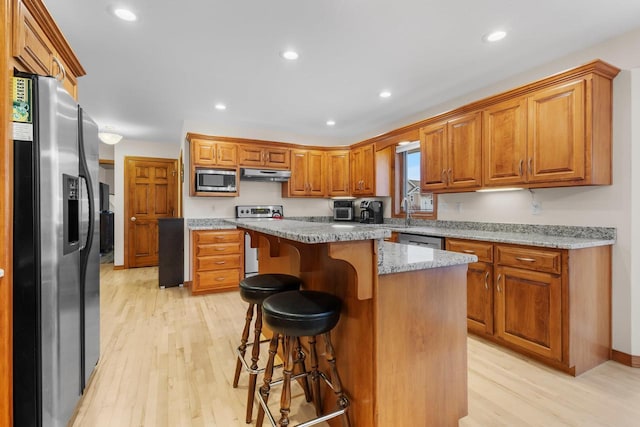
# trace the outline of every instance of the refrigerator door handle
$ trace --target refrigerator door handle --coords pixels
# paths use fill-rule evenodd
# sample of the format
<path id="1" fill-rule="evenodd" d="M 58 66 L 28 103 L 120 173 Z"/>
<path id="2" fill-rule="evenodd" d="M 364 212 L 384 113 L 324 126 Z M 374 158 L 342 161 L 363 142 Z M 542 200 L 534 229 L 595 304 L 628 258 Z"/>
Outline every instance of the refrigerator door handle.
<path id="1" fill-rule="evenodd" d="M 90 200 L 88 197 L 89 192 L 87 180 L 83 176 L 79 176 L 79 198 L 80 202 L 79 206 L 80 236 L 80 251 L 84 250 L 88 245 L 88 239 L 90 234 L 91 222 L 89 216 L 91 216 Z"/>

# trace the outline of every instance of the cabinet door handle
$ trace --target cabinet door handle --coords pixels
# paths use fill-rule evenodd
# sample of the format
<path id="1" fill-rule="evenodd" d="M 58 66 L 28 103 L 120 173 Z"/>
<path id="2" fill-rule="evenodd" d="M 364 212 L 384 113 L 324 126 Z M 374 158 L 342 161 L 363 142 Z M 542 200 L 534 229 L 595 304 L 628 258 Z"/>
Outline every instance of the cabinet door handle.
<path id="1" fill-rule="evenodd" d="M 502 277 L 502 274 L 499 274 L 497 280 L 497 290 L 499 293 L 502 292 L 500 286 L 500 281 Z"/>
<path id="2" fill-rule="evenodd" d="M 519 166 L 519 176 L 522 177 L 523 175 L 523 166 L 524 160 L 522 159 L 520 159 Z"/>
<path id="3" fill-rule="evenodd" d="M 529 158 L 528 163 L 528 171 L 529 175 L 532 175 L 532 158 Z"/>
<path id="4" fill-rule="evenodd" d="M 475 251 L 466 249 L 461 252 L 472 254 L 475 254 Z"/>
<path id="5" fill-rule="evenodd" d="M 453 181 L 452 178 L 452 169 L 449 169 L 448 172 L 448 184 L 451 185 Z"/>
<path id="6" fill-rule="evenodd" d="M 447 184 L 447 173 L 446 169 L 443 169 L 441 174 L 442 180 L 445 185 Z"/>
<path id="7" fill-rule="evenodd" d="M 488 280 L 489 274 L 488 270 L 485 274 L 484 283 L 486 291 L 487 289 L 488 291 Z"/>
<path id="8" fill-rule="evenodd" d="M 519 261 L 528 262 L 536 262 L 536 259 L 525 257 L 516 257 L 515 259 Z"/>

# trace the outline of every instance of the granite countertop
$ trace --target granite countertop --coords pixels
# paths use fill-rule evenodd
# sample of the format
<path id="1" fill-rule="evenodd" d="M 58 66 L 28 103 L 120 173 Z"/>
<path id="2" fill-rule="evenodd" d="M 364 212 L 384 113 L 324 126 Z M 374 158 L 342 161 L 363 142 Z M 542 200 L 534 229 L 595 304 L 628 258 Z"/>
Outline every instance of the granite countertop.
<path id="1" fill-rule="evenodd" d="M 235 224 L 228 223 L 226 219 L 220 218 L 197 218 L 195 219 L 187 219 L 187 226 L 189 230 L 217 230 L 232 229 L 236 229 Z"/>
<path id="2" fill-rule="evenodd" d="M 479 259 L 474 255 L 470 255 L 434 249 L 426 247 L 386 242 L 383 242 L 382 247 L 384 255 L 382 262 L 378 267 L 378 274 L 380 275 L 452 266 L 475 262 Z"/>
<path id="3" fill-rule="evenodd" d="M 237 224 L 247 228 L 270 233 L 277 236 L 305 243 L 314 243 L 385 238 L 389 236 L 391 231 L 440 237 L 453 238 L 564 249 L 577 249 L 616 244 L 616 229 L 608 227 L 590 227 L 547 225 L 510 224 L 448 221 L 415 221 L 414 225 L 406 227 L 398 219 L 382 224 L 362 224 L 355 222 L 332 222 L 329 217 L 298 217 L 294 219 L 264 221 L 252 219 L 239 220 L 235 219 L 187 219 L 187 225 L 190 230 L 204 230 L 233 229 Z"/>
<path id="4" fill-rule="evenodd" d="M 515 244 L 542 247 L 565 249 L 576 249 L 600 246 L 611 245 L 615 243 L 615 238 L 585 237 L 581 237 L 554 235 L 530 232 L 491 231 L 471 229 L 458 229 L 434 227 L 397 227 L 390 225 L 385 227 L 395 232 L 451 238 L 456 238 L 501 243 Z"/>
<path id="5" fill-rule="evenodd" d="M 322 243 L 379 239 L 383 239 L 391 236 L 391 230 L 387 228 L 372 225 L 348 224 L 341 223 L 337 224 L 317 222 L 309 222 L 285 219 L 279 220 L 274 219 L 270 220 L 242 219 L 226 219 L 227 224 L 233 224 L 243 228 L 268 234 L 286 239 L 303 243 Z"/>

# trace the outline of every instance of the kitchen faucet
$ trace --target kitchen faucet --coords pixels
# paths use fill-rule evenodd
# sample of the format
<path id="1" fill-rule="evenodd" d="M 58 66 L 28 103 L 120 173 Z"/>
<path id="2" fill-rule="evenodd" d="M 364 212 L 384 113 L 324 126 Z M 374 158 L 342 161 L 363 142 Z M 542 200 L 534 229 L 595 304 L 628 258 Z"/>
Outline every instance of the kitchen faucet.
<path id="1" fill-rule="evenodd" d="M 402 203 L 404 205 L 405 213 L 405 225 L 406 227 L 410 226 L 411 215 L 409 199 L 407 197 L 403 198 Z"/>

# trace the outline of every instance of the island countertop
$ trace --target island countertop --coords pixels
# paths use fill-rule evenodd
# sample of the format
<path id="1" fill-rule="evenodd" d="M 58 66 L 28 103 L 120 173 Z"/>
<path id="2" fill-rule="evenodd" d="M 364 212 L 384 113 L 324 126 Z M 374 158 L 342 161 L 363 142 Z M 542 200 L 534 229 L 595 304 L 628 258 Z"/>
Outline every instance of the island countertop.
<path id="1" fill-rule="evenodd" d="M 330 223 L 312 222 L 282 219 L 268 219 L 264 220 L 254 219 L 228 219 L 227 222 L 234 224 L 239 227 L 306 244 L 338 242 L 383 239 L 391 236 L 391 230 L 371 225 L 334 224 Z"/>
<path id="2" fill-rule="evenodd" d="M 451 266 L 475 262 L 478 260 L 477 256 L 419 246 L 387 242 L 383 242 L 383 252 L 384 256 L 382 262 L 378 266 L 378 274 L 381 275 Z"/>

